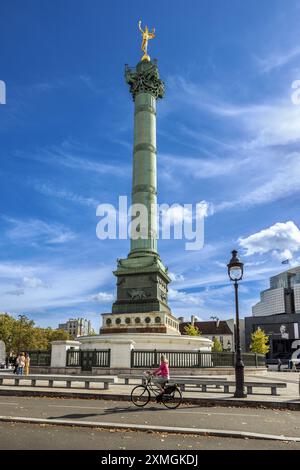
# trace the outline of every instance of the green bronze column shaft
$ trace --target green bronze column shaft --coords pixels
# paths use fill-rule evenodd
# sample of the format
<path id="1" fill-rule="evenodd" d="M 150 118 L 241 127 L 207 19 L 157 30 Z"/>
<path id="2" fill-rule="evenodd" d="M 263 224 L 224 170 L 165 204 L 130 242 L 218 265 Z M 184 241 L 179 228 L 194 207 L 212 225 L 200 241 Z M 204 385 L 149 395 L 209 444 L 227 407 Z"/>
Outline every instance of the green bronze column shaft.
<path id="1" fill-rule="evenodd" d="M 156 100 L 163 97 L 164 89 L 164 84 L 159 78 L 156 61 L 141 61 L 133 71 L 127 67 L 125 71 L 127 82 L 130 86 L 135 105 L 134 132 L 133 167 L 132 200 L 132 204 L 141 204 L 145 206 L 148 214 L 147 227 L 140 226 L 141 234 L 147 234 L 136 239 L 131 238 L 131 247 L 129 257 L 134 257 L 147 256 L 153 254 L 157 255 L 157 181 L 156 158 Z"/>
<path id="2" fill-rule="evenodd" d="M 147 227 L 141 227 L 141 231 L 147 230 L 147 238 L 131 239 L 131 245 L 130 256 L 157 253 L 157 211 L 156 207 L 157 199 L 156 145 L 156 100 L 150 93 L 139 93 L 135 98 L 134 140 L 133 159 L 132 204 L 144 204 L 148 214 Z"/>

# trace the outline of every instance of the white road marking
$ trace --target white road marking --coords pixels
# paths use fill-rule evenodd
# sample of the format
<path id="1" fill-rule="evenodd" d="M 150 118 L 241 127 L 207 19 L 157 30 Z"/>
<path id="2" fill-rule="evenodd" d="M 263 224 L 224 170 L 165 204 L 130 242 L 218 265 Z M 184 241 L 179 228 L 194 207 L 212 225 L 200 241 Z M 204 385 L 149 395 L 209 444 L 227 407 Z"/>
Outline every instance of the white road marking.
<path id="1" fill-rule="evenodd" d="M 261 417 L 260 415 L 248 414 L 235 413 L 227 412 L 229 413 L 215 412 L 208 412 L 190 411 L 183 411 L 179 410 L 177 411 L 181 413 L 179 414 L 186 414 L 184 413 L 191 414 L 195 414 L 212 415 L 230 416 L 253 417 Z"/>
<path id="2" fill-rule="evenodd" d="M 6 402 L 0 402 L 0 405 L 17 405 L 20 403 Z"/>

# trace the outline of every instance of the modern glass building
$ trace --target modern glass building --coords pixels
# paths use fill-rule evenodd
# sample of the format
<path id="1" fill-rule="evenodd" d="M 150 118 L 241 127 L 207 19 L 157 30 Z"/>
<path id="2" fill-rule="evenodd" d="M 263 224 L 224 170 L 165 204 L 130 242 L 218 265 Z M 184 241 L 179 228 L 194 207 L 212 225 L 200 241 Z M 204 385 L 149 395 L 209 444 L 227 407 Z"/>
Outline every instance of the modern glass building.
<path id="1" fill-rule="evenodd" d="M 270 278 L 270 288 L 260 293 L 261 300 L 252 308 L 252 314 L 255 316 L 264 316 L 266 315 L 300 313 L 300 267 L 296 267 L 288 270 L 280 274 Z"/>
<path id="2" fill-rule="evenodd" d="M 287 360 L 297 356 L 300 358 L 300 340 L 299 336 L 300 330 L 300 267 L 295 267 L 270 278 L 270 288 L 260 293 L 260 301 L 252 307 L 252 317 L 245 317 L 245 324 L 246 347 L 249 351 L 251 342 L 251 334 L 260 327 L 269 337 L 270 345 L 270 351 L 267 356 L 269 360 Z"/>

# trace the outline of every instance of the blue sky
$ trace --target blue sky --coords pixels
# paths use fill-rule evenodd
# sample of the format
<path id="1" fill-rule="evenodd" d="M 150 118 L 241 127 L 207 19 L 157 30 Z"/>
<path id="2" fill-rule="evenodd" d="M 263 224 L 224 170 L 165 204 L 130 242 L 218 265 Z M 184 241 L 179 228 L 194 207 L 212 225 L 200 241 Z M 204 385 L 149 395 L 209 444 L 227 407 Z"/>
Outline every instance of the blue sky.
<path id="1" fill-rule="evenodd" d="M 170 288 L 170 304 L 175 315 L 189 318 L 192 313 L 204 319 L 216 314 L 220 319 L 233 317 L 233 292 L 228 280 L 225 266 L 233 248 L 237 248 L 245 264 L 245 276 L 241 288 L 241 315 L 251 315 L 251 306 L 259 300 L 259 292 L 268 286 L 268 277 L 283 270 L 281 260 L 289 258 L 292 266 L 300 263 L 300 106 L 292 102 L 292 83 L 300 78 L 300 1 L 243 0 L 129 1 L 101 2 L 97 0 L 2 1 L 0 21 L 0 77 L 7 85 L 7 105 L 0 105 L 0 170 L 1 186 L 0 213 L 0 310 L 15 314 L 24 313 L 43 326 L 53 326 L 70 317 L 83 316 L 90 318 L 96 330 L 100 325 L 100 313 L 109 312 L 115 293 L 115 282 L 112 272 L 116 265 L 116 258 L 126 257 L 129 250 L 129 240 L 97 240 L 96 235 L 96 208 L 99 203 L 117 203 L 119 195 L 130 195 L 133 122 L 133 103 L 124 79 L 124 64 L 136 65 L 140 58 L 140 37 L 137 26 L 139 19 L 156 29 L 156 37 L 149 45 L 150 56 L 157 58 L 161 75 L 166 84 L 165 98 L 158 104 L 157 138 L 159 202 L 185 204 L 206 201 L 210 209 L 205 221 L 205 247 L 197 252 L 184 251 L 184 240 L 159 241 L 160 253 L 174 280 Z"/>

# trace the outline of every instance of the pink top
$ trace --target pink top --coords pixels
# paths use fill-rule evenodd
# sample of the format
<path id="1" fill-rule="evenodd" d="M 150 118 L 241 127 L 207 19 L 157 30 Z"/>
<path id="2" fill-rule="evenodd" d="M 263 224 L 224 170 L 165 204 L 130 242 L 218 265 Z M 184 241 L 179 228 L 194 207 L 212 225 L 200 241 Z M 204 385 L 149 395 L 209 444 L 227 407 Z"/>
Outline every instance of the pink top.
<path id="1" fill-rule="evenodd" d="M 169 378 L 169 368 L 168 363 L 164 362 L 161 362 L 160 367 L 156 370 L 154 372 L 155 375 L 158 375 L 164 377 Z"/>

